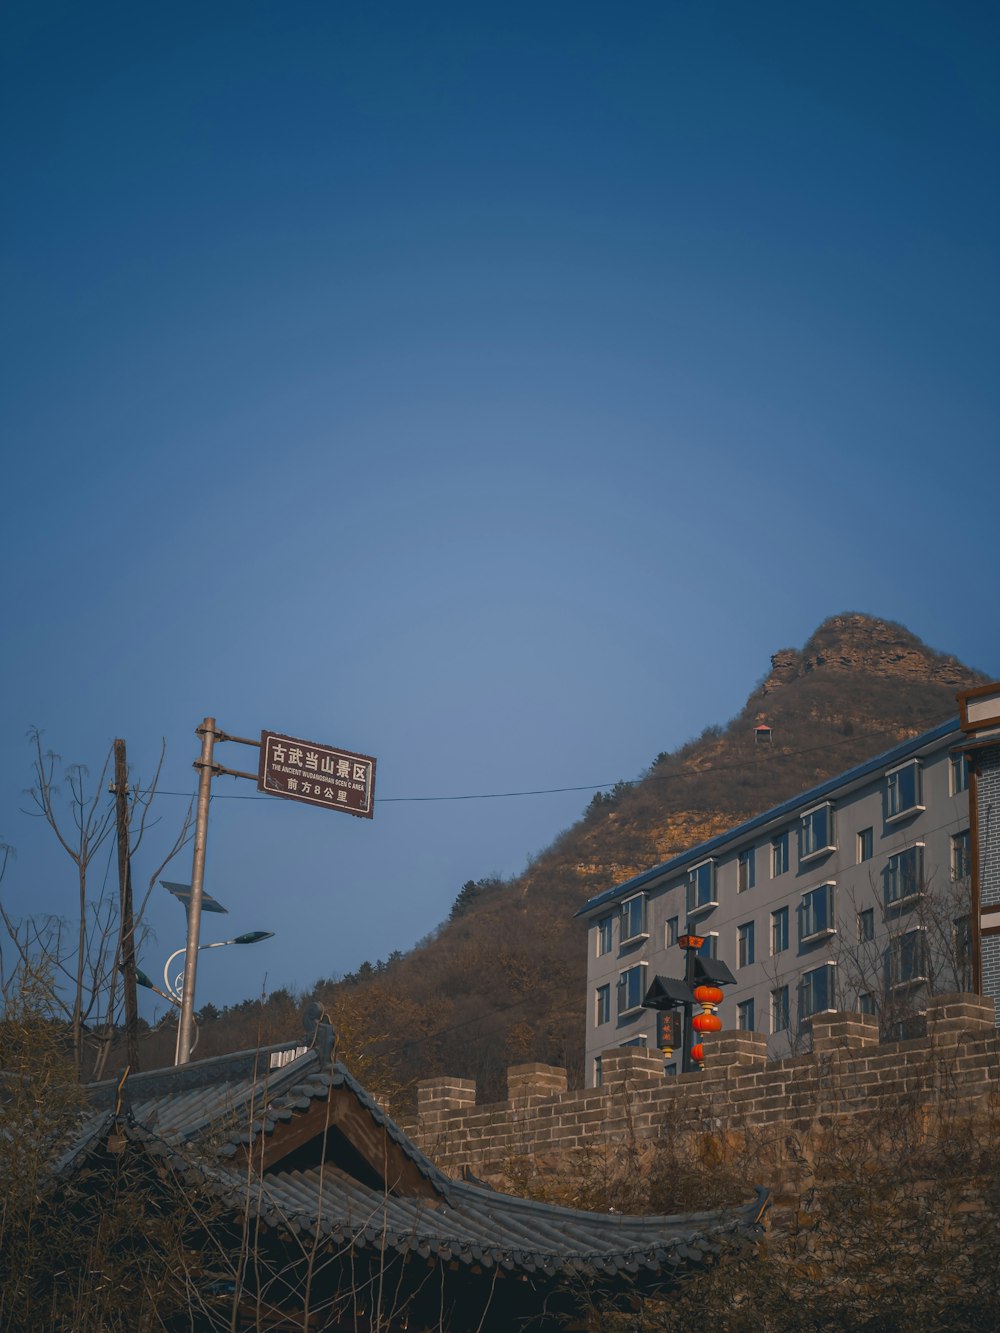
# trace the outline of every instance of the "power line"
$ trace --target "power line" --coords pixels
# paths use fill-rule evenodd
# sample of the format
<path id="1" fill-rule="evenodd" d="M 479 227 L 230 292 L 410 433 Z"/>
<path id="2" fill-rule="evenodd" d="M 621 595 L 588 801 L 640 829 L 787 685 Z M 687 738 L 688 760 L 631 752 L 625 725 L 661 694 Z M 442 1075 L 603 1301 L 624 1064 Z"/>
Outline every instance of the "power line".
<path id="1" fill-rule="evenodd" d="M 705 773 L 737 772 L 756 766 L 751 760 L 727 764 L 708 764 L 694 771 L 683 771 L 671 774 L 649 773 L 645 777 L 549 788 L 477 793 L 444 794 L 423 796 L 377 797 L 376 804 L 450 802 L 501 799 L 587 791 L 601 791 L 621 784 L 631 787 L 647 782 L 689 780 Z M 809 747 L 800 750 L 772 753 L 767 761 L 771 763 L 782 762 L 851 745 L 861 739 L 892 735 L 892 731 L 885 729 L 855 734 L 824 745 Z M 230 794 L 214 792 L 211 800 L 269 801 L 271 797 L 262 793 Z M 157 795 L 191 798 L 191 793 L 160 790 Z M 924 726 L 923 722 L 914 725 Z"/>

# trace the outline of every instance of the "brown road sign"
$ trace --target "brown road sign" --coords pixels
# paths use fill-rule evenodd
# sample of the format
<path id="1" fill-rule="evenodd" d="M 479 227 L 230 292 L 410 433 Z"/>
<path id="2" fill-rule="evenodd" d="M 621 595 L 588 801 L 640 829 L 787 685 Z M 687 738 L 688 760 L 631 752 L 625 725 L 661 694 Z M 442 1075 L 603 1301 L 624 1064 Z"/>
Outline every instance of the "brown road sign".
<path id="1" fill-rule="evenodd" d="M 266 793 L 368 818 L 373 817 L 376 760 L 372 757 L 266 731 L 261 731 L 258 789 Z"/>

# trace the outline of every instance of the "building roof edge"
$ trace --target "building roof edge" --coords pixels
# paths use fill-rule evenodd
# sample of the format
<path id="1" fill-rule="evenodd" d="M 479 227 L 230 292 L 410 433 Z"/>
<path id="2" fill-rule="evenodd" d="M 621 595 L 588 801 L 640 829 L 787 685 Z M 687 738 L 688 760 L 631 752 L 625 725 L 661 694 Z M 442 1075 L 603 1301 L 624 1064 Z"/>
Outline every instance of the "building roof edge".
<path id="1" fill-rule="evenodd" d="M 759 828 L 791 814 L 798 809 L 821 801 L 842 787 L 846 787 L 883 768 L 953 734 L 961 735 L 960 719 L 954 718 L 920 735 L 902 743 L 790 799 L 647 870 L 592 897 L 574 913 L 574 917 L 585 916 L 658 879 L 678 872 L 688 865 L 706 858 L 730 842 L 738 841 Z"/>

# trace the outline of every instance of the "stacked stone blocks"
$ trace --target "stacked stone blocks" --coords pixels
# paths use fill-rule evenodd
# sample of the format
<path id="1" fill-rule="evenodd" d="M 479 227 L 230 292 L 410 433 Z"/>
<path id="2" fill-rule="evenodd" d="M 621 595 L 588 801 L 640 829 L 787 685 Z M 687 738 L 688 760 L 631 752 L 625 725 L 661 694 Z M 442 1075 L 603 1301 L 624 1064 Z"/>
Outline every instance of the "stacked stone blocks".
<path id="1" fill-rule="evenodd" d="M 1000 1104 L 1000 1047 L 992 1003 L 975 995 L 938 996 L 928 1004 L 928 1037 L 879 1045 L 876 1020 L 860 1014 L 828 1013 L 813 1018 L 810 1053 L 768 1063 L 764 1034 L 724 1030 L 706 1049 L 706 1069 L 665 1079 L 660 1055 L 631 1047 L 604 1053 L 602 1088 L 567 1091 L 565 1070 L 540 1064 L 512 1066 L 508 1074 L 508 1101 L 476 1106 L 474 1083 L 458 1079 L 428 1079 L 419 1084 L 417 1124 L 407 1127 L 419 1145 L 445 1170 L 457 1174 L 468 1167 L 476 1176 L 503 1181 L 513 1159 L 529 1159 L 543 1170 L 557 1171 L 578 1151 L 627 1142 L 642 1145 L 668 1133 L 719 1138 L 755 1132 L 779 1147 L 774 1167 L 781 1176 L 781 1144 L 805 1142 L 837 1120 L 905 1108 L 920 1111 L 930 1124 L 936 1114 L 987 1115 Z"/>

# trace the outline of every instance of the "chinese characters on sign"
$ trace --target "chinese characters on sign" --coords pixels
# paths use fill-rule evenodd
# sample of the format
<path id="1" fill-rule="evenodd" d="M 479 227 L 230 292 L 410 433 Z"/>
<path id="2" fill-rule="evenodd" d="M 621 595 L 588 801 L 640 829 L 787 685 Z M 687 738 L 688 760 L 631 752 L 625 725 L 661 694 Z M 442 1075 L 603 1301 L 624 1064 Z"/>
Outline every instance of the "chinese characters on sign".
<path id="1" fill-rule="evenodd" d="M 372 818 L 373 813 L 376 760 L 372 757 L 336 749 L 262 730 L 261 736 L 258 789 L 266 793 L 342 811 L 361 817 Z"/>

